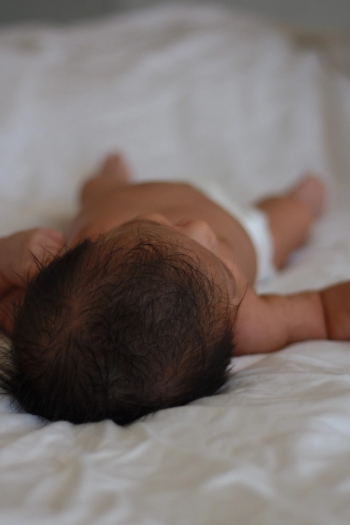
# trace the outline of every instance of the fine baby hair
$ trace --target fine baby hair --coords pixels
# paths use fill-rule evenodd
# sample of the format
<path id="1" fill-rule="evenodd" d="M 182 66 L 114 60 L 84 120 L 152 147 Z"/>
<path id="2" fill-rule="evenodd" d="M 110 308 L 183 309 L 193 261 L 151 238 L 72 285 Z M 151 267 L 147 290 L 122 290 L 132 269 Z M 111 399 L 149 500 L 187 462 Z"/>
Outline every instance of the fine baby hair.
<path id="1" fill-rule="evenodd" d="M 163 408 L 185 404 L 197 398 L 215 393 L 226 381 L 228 366 L 233 353 L 232 328 L 232 309 L 215 285 L 201 270 L 195 258 L 158 237 L 140 232 L 136 240 L 85 240 L 41 269 L 39 273 L 28 285 L 24 301 L 15 319 L 11 346 L 0 377 L 2 387 L 22 409 L 47 420 L 66 420 L 76 423 L 93 422 L 109 418 L 121 425 L 126 425 L 147 414 Z"/>

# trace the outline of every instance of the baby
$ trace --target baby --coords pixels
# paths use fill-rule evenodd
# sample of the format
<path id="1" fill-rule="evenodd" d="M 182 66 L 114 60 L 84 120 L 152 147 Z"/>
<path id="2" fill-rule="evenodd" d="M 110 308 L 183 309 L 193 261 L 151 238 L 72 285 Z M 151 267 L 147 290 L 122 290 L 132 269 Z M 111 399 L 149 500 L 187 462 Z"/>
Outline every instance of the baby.
<path id="1" fill-rule="evenodd" d="M 214 394 L 226 381 L 231 356 L 275 351 L 291 343 L 311 339 L 350 340 L 350 281 L 318 291 L 309 291 L 287 296 L 257 294 L 254 289 L 256 277 L 263 278 L 284 266 L 291 252 L 305 241 L 313 221 L 322 211 L 324 200 L 324 186 L 316 177 L 308 176 L 283 195 L 260 200 L 253 208 L 242 209 L 228 203 L 225 209 L 189 184 L 161 182 L 132 184 L 123 158 L 112 154 L 104 162 L 99 172 L 85 183 L 81 195 L 81 210 L 73 221 L 65 239 L 59 231 L 44 228 L 17 233 L 0 240 L 0 262 L 1 326 L 11 336 L 12 344 L 0 374 L 1 386 L 25 410 L 49 420 L 67 420 L 77 424 L 109 418 L 122 425 L 162 408 L 185 404 L 199 397 Z M 225 206 L 225 196 L 216 196 Z"/>

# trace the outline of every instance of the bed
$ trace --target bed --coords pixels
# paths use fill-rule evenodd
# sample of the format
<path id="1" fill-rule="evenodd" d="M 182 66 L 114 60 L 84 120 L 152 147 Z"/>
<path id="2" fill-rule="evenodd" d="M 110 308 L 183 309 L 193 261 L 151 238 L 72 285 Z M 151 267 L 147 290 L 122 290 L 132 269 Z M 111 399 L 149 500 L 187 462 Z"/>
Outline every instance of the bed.
<path id="1" fill-rule="evenodd" d="M 349 39 L 302 33 L 220 7 L 172 5 L 69 26 L 26 25 L 3 28 L 0 34 L 0 235 L 43 224 L 63 228 L 76 209 L 78 187 L 107 151 L 123 151 L 137 179 L 185 179 L 195 184 L 213 178 L 238 199 L 248 201 L 291 185 L 305 169 L 320 173 L 329 187 L 328 207 L 312 232 L 310 242 L 293 256 L 288 267 L 259 290 L 282 293 L 314 288 L 350 278 L 350 114 Z M 4 525 L 281 525 L 343 525 L 350 520 L 350 343 L 310 342 L 293 345 L 275 354 L 235 358 L 228 388 L 219 395 L 195 401 L 187 406 L 161 411 L 124 429 L 109 421 L 78 426 L 63 422 L 45 425 L 29 414 L 16 412 L 5 395 L 0 400 L 0 523 Z"/>

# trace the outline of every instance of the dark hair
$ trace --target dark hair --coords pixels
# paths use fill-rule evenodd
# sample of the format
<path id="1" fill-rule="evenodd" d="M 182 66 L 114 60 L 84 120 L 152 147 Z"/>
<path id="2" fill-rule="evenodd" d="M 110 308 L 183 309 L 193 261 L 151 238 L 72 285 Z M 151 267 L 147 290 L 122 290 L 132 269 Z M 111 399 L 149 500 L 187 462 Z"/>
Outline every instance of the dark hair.
<path id="1" fill-rule="evenodd" d="M 41 269 L 36 278 L 29 283 L 24 301 L 15 319 L 11 346 L 0 376 L 0 386 L 25 410 L 47 420 L 66 420 L 76 423 L 92 422 L 109 418 L 121 425 L 128 424 L 144 415 L 162 408 L 185 404 L 199 397 L 213 394 L 226 382 L 228 365 L 233 354 L 232 310 L 209 277 L 204 274 L 192 255 L 184 253 L 157 238 L 139 234 L 133 245 L 86 240 Z"/>

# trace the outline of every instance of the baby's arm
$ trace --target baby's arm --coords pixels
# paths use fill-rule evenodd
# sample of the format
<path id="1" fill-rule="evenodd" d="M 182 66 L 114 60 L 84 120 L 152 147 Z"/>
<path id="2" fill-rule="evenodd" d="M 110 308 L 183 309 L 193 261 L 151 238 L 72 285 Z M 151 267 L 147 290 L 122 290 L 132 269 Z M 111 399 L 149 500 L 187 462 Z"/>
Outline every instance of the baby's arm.
<path id="1" fill-rule="evenodd" d="M 64 240 L 62 234 L 57 230 L 46 228 L 37 228 L 31 230 L 21 231 L 7 237 L 0 238 L 0 328 L 10 334 L 12 327 L 13 307 L 15 303 L 19 303 L 23 299 L 26 285 L 29 279 L 33 278 L 39 270 L 38 263 L 48 263 L 62 248 L 64 244 Z"/>
<path id="2" fill-rule="evenodd" d="M 321 339 L 342 340 L 350 340 L 350 281 L 332 286 L 319 291 L 309 291 L 286 296 L 274 295 L 264 295 L 258 296 L 250 286 L 239 308 L 235 330 L 236 351 L 237 355 L 269 352 L 281 349 L 285 346 L 300 341 Z"/>

